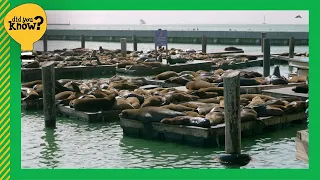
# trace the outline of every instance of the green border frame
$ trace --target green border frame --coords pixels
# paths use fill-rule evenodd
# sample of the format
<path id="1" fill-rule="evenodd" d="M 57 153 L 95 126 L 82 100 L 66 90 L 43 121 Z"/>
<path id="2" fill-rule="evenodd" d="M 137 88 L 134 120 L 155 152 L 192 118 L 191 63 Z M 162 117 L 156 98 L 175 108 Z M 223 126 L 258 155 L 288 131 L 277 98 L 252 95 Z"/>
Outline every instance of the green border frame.
<path id="1" fill-rule="evenodd" d="M 276 169 L 243 169 L 239 170 L 227 169 L 222 170 L 214 169 L 207 170 L 193 169 L 187 170 L 177 169 L 171 170 L 167 169 L 163 170 L 157 169 L 127 169 L 123 170 L 115 169 L 95 169 L 69 170 L 57 169 L 53 170 L 41 169 L 21 169 L 21 126 L 20 93 L 21 80 L 20 61 L 20 45 L 7 35 L 3 26 L 3 19 L 7 12 L 18 5 L 26 3 L 35 3 L 41 6 L 46 10 L 309 10 L 310 32 L 310 39 L 309 51 L 316 53 L 317 40 L 319 40 L 319 26 L 317 22 L 319 15 L 317 0 L 310 0 L 306 1 L 296 0 L 270 0 L 266 1 L 246 0 L 229 0 L 225 1 L 221 0 L 199 0 L 195 1 L 187 0 L 162 0 L 161 3 L 154 6 L 152 1 L 148 0 L 139 0 L 139 2 L 134 2 L 131 0 L 113 1 L 85 0 L 57 0 L 53 1 L 45 0 L 35 0 L 31 1 L 21 0 L 0 0 L 0 179 L 109 179 L 212 179 L 309 179 L 317 177 L 317 161 L 320 157 L 317 153 L 317 144 L 311 144 L 309 153 L 312 157 L 309 162 L 309 169 L 284 169 L 280 170 Z M 317 136 L 320 132 L 315 129 L 320 123 L 316 119 L 316 113 L 313 113 L 313 108 L 319 97 L 315 94 L 317 85 L 315 71 L 310 67 L 310 89 L 309 93 L 313 98 L 309 103 L 311 107 L 309 114 L 310 120 L 311 142 L 316 141 Z M 311 60 L 311 67 L 316 67 L 319 61 Z M 311 58 L 316 57 L 311 53 Z"/>

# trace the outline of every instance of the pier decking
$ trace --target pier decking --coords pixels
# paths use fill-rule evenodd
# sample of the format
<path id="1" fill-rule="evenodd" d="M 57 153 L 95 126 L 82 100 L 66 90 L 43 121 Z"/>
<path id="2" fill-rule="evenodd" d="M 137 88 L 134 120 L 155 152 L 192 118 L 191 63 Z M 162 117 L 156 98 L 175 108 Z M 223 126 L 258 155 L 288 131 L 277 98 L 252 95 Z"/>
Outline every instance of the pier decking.
<path id="1" fill-rule="evenodd" d="M 150 139 L 166 141 L 174 141 L 187 144 L 199 146 L 218 146 L 224 142 L 225 124 L 220 124 L 215 126 L 211 126 L 211 128 L 205 128 L 190 126 L 175 125 L 171 125 L 160 123 L 152 122 L 151 125 L 145 125 L 140 121 L 122 118 L 120 116 L 120 124 L 123 130 L 124 135 L 137 137 L 146 139 Z M 274 126 L 283 125 L 294 121 L 303 120 L 307 118 L 306 112 L 299 112 L 301 113 L 289 114 L 283 116 L 259 118 L 259 120 L 247 122 L 241 124 L 242 131 L 244 136 L 249 135 L 260 133 L 266 128 Z"/>
<path id="2" fill-rule="evenodd" d="M 57 68 L 56 66 L 55 71 L 56 79 L 64 79 L 68 78 L 75 79 L 80 79 L 98 77 L 104 75 L 115 75 L 116 73 L 116 69 L 115 65 L 103 65 L 101 66 L 72 66 L 61 68 Z M 41 79 L 42 75 L 41 72 L 41 68 L 21 68 L 21 80 L 24 82 L 36 80 Z"/>
<path id="3" fill-rule="evenodd" d="M 262 90 L 262 94 L 271 96 L 276 98 L 287 97 L 297 97 L 302 98 L 300 99 L 304 101 L 308 99 L 308 94 L 302 93 L 297 93 L 293 91 L 292 90 L 293 87 L 283 87 L 285 88 L 280 88 L 269 90 L 271 89 L 267 90 Z"/>
<path id="4" fill-rule="evenodd" d="M 305 162 L 306 163 L 310 162 L 309 161 L 308 153 L 309 147 L 309 130 L 302 130 L 297 132 L 296 141 L 296 158 Z"/>

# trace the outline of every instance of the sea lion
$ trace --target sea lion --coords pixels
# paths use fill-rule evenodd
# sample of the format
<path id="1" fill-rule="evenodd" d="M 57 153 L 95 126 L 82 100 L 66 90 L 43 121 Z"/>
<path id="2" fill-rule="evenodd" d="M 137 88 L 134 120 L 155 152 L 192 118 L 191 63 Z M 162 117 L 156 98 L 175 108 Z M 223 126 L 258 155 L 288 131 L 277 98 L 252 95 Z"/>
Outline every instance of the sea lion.
<path id="1" fill-rule="evenodd" d="M 196 91 L 193 91 L 188 94 L 192 95 L 197 96 L 201 99 L 205 99 L 217 97 L 218 95 L 218 93 L 214 92 L 197 91 Z"/>
<path id="2" fill-rule="evenodd" d="M 38 84 L 42 84 L 42 80 L 37 80 L 33 81 L 24 83 L 22 83 L 22 87 L 32 88 L 36 85 Z"/>
<path id="3" fill-rule="evenodd" d="M 168 79 L 172 77 L 178 77 L 179 76 L 178 73 L 177 73 L 173 71 L 167 71 L 162 73 L 161 73 L 156 76 L 155 79 L 158 80 L 164 80 Z"/>
<path id="4" fill-rule="evenodd" d="M 96 90 L 89 93 L 90 94 L 96 97 L 97 98 L 103 98 L 108 97 L 108 95 L 102 91 L 98 90 Z"/>
<path id="5" fill-rule="evenodd" d="M 284 111 L 281 109 L 276 107 L 263 105 L 261 106 L 256 106 L 252 108 L 257 112 L 259 118 L 260 117 L 277 116 L 281 116 L 284 115 Z"/>
<path id="6" fill-rule="evenodd" d="M 212 92 L 216 92 L 219 96 L 223 96 L 224 94 L 224 88 L 222 87 L 210 87 L 206 88 L 202 88 L 197 91 Z"/>
<path id="7" fill-rule="evenodd" d="M 265 105 L 265 101 L 260 98 L 262 97 L 257 96 L 253 98 L 252 101 L 246 106 L 251 108 L 255 106 Z"/>
<path id="8" fill-rule="evenodd" d="M 205 81 L 200 80 L 198 81 L 191 81 L 186 84 L 186 88 L 190 90 L 198 90 L 202 88 L 215 87 L 216 87 L 216 85 L 212 83 L 209 83 Z"/>
<path id="9" fill-rule="evenodd" d="M 307 84 L 305 85 L 303 85 L 297 86 L 293 88 L 292 87 L 292 91 L 296 92 L 297 93 L 308 93 L 309 89 Z"/>
<path id="10" fill-rule="evenodd" d="M 242 94 L 241 93 L 240 98 L 244 98 L 247 99 L 251 101 L 254 97 L 258 96 L 264 101 L 266 101 L 271 100 L 276 98 L 270 96 L 259 94 Z"/>
<path id="11" fill-rule="evenodd" d="M 184 102 L 193 101 L 199 99 L 199 97 L 191 95 L 185 93 L 173 92 L 175 93 L 171 93 L 165 94 L 165 100 L 166 98 L 165 102 L 168 103 L 173 103 Z"/>
<path id="12" fill-rule="evenodd" d="M 232 47 L 227 47 L 223 50 L 228 51 L 238 51 L 242 50 L 242 49 L 231 46 Z"/>
<path id="13" fill-rule="evenodd" d="M 196 110 L 197 113 L 198 111 L 198 114 L 203 115 L 205 115 L 209 113 L 213 108 L 218 107 L 219 107 L 219 104 L 215 104 L 214 103 L 210 104 L 200 105 Z"/>
<path id="14" fill-rule="evenodd" d="M 165 83 L 169 83 L 178 84 L 184 86 L 190 81 L 190 80 L 180 76 L 178 77 L 172 77 L 168 79 L 165 80 Z"/>
<path id="15" fill-rule="evenodd" d="M 295 83 L 306 82 L 307 81 L 307 77 L 305 76 L 291 76 L 290 78 L 289 76 L 288 82 L 291 83 Z"/>
<path id="16" fill-rule="evenodd" d="M 184 112 L 186 116 L 197 117 L 204 117 L 206 116 L 200 115 L 196 112 L 194 111 L 186 111 L 188 112 Z"/>
<path id="17" fill-rule="evenodd" d="M 244 78 L 240 78 L 240 86 L 251 86 L 260 85 L 261 83 L 255 79 Z M 218 84 L 218 87 L 223 87 L 223 82 L 222 82 Z"/>
<path id="18" fill-rule="evenodd" d="M 25 98 L 21 99 L 24 101 L 31 100 L 39 99 L 40 96 L 39 95 L 36 91 L 32 90 L 28 91 L 27 92 L 26 94 L 27 94 Z"/>
<path id="19" fill-rule="evenodd" d="M 55 95 L 55 100 L 63 100 L 68 98 L 73 92 L 71 91 L 63 91 L 65 92 L 61 92 Z"/>
<path id="20" fill-rule="evenodd" d="M 73 102 L 74 109 L 80 111 L 93 112 L 110 110 L 116 102 L 116 95 L 110 95 L 109 97 L 105 98 L 97 98 L 79 99 L 75 99 Z"/>
<path id="21" fill-rule="evenodd" d="M 185 125 L 189 124 L 190 120 L 189 122 L 189 118 L 185 118 L 189 116 L 176 116 L 178 117 L 170 118 L 165 118 L 160 121 L 160 122 L 164 124 L 177 125 Z"/>
<path id="22" fill-rule="evenodd" d="M 215 98 L 201 99 L 197 100 L 200 102 L 205 103 L 212 103 L 219 104 L 220 103 L 220 99 L 216 97 Z"/>
<path id="23" fill-rule="evenodd" d="M 122 98 L 116 98 L 116 101 L 113 106 L 112 109 L 117 110 L 133 109 L 135 109 L 131 104 L 124 99 Z"/>
<path id="24" fill-rule="evenodd" d="M 282 101 L 292 102 L 295 101 L 302 101 L 301 98 L 297 97 L 283 97 L 279 99 Z"/>
<path id="25" fill-rule="evenodd" d="M 255 110 L 248 108 L 242 108 L 240 114 L 241 118 L 241 122 L 245 122 L 257 120 L 258 114 Z"/>
<path id="26" fill-rule="evenodd" d="M 247 78 L 251 78 L 262 77 L 262 74 L 257 72 L 251 71 L 241 71 L 240 73 L 240 77 Z"/>
<path id="27" fill-rule="evenodd" d="M 123 110 L 121 114 L 119 116 L 122 118 L 130 119 L 135 120 L 141 121 L 145 123 L 152 122 L 160 122 L 162 119 L 167 118 L 173 118 L 179 116 L 184 116 L 184 114 L 180 112 L 170 110 L 165 108 L 159 107 L 143 107 L 139 109 L 129 109 Z"/>
<path id="28" fill-rule="evenodd" d="M 194 111 L 194 108 L 187 107 L 182 105 L 176 104 L 171 104 L 167 105 L 161 107 L 176 111 L 181 112 L 190 111 Z"/>
<path id="29" fill-rule="evenodd" d="M 165 98 L 160 96 L 152 96 L 148 97 L 148 98 L 144 100 L 144 102 L 141 106 L 141 107 L 154 106 L 158 106 L 158 107 L 164 104 L 165 100 Z"/>
<path id="30" fill-rule="evenodd" d="M 136 97 L 127 97 L 126 100 L 129 104 L 130 103 L 133 108 L 136 109 L 140 108 L 140 102 L 138 98 Z"/>
<path id="31" fill-rule="evenodd" d="M 186 116 L 187 119 L 189 119 L 189 123 L 186 125 L 191 126 L 193 126 L 205 128 L 210 128 L 210 121 L 208 119 L 200 117 L 194 117 Z"/>
<path id="32" fill-rule="evenodd" d="M 39 68 L 40 66 L 40 65 L 39 61 L 35 60 L 31 62 L 22 66 L 25 68 Z"/>
<path id="33" fill-rule="evenodd" d="M 265 82 L 268 84 L 277 85 L 284 84 L 288 84 L 288 80 L 284 77 L 280 75 L 280 71 L 279 66 L 275 66 L 273 73 L 273 74 L 265 78 Z"/>
<path id="34" fill-rule="evenodd" d="M 126 98 L 133 97 L 134 97 L 138 99 L 139 100 L 139 104 L 143 104 L 144 102 L 144 97 L 143 96 L 138 94 L 139 93 L 129 93 L 123 96 Z"/>
<path id="35" fill-rule="evenodd" d="M 209 120 L 211 125 L 214 126 L 218 124 L 224 123 L 224 110 L 221 108 L 217 107 L 210 110 L 210 112 L 204 117 Z"/>

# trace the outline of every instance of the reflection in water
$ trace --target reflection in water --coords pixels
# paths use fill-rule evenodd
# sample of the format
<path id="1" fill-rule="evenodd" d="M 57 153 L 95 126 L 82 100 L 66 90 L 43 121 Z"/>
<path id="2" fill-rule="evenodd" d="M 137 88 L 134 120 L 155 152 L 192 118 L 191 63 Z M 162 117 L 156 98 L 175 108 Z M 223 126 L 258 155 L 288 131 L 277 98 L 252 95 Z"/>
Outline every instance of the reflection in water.
<path id="1" fill-rule="evenodd" d="M 59 151 L 58 144 L 57 145 L 55 137 L 56 139 L 55 129 L 50 129 L 46 128 L 44 129 L 45 135 L 41 137 L 41 138 L 45 140 L 46 143 L 44 145 L 41 152 L 39 153 L 41 154 L 40 158 L 42 159 L 40 162 L 45 164 L 47 167 L 52 168 L 58 167 L 59 162 L 59 158 L 57 154 L 57 151 Z"/>

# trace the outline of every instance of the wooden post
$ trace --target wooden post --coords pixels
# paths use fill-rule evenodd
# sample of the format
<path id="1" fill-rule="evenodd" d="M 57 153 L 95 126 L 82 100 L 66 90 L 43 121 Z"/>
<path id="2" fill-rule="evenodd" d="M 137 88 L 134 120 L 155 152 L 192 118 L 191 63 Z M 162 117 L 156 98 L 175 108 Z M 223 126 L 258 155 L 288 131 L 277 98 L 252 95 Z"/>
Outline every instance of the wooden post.
<path id="1" fill-rule="evenodd" d="M 81 35 L 81 48 L 85 48 L 85 36 L 83 35 Z"/>
<path id="2" fill-rule="evenodd" d="M 126 57 L 127 51 L 127 49 L 126 38 L 122 38 L 120 39 L 121 45 L 121 53 L 123 57 Z"/>
<path id="3" fill-rule="evenodd" d="M 47 34 L 45 33 L 43 37 L 43 51 L 46 52 L 47 52 Z"/>
<path id="4" fill-rule="evenodd" d="M 289 46 L 289 58 L 293 58 L 294 56 L 294 52 L 295 42 L 295 38 L 294 37 L 290 37 Z"/>
<path id="5" fill-rule="evenodd" d="M 207 38 L 204 34 L 202 37 L 202 53 L 206 53 L 207 42 Z"/>
<path id="6" fill-rule="evenodd" d="M 225 150 L 227 154 L 241 154 L 241 137 L 240 104 L 240 72 L 238 71 L 231 71 L 226 73 L 225 73 L 223 77 L 224 89 L 224 102 L 225 122 Z"/>
<path id="7" fill-rule="evenodd" d="M 270 75 L 270 39 L 266 38 L 263 41 L 263 49 L 264 47 L 263 56 L 263 76 L 266 77 Z"/>
<path id="8" fill-rule="evenodd" d="M 266 37 L 266 33 L 264 32 L 262 32 L 261 35 L 261 52 L 264 52 L 264 42 L 263 42 Z"/>
<path id="9" fill-rule="evenodd" d="M 134 51 L 137 51 L 137 39 L 136 35 L 133 35 L 133 47 Z"/>
<path id="10" fill-rule="evenodd" d="M 43 108 L 45 119 L 45 127 L 50 128 L 56 128 L 56 116 L 55 97 L 55 70 L 54 68 L 55 66 L 53 61 L 45 63 L 42 67 L 42 78 L 43 98 Z"/>

